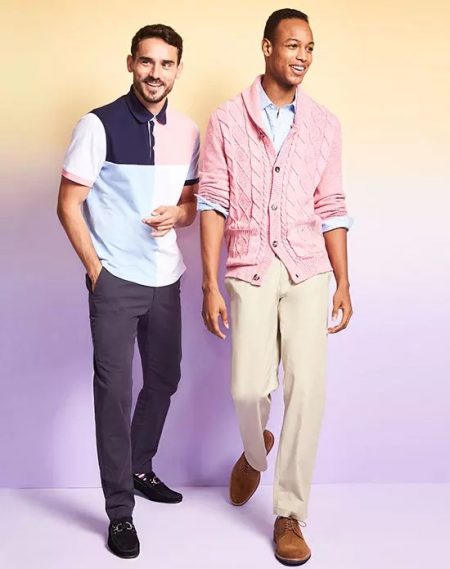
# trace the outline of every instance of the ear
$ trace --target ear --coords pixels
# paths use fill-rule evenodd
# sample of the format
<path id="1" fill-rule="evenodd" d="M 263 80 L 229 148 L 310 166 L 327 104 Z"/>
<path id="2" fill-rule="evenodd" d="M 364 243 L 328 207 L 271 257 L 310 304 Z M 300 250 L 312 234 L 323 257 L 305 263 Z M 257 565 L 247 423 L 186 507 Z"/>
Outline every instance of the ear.
<path id="1" fill-rule="evenodd" d="M 178 66 L 176 74 L 176 79 L 178 79 L 181 75 L 183 71 L 184 67 L 184 66 L 183 62 L 180 62 L 180 64 Z"/>
<path id="2" fill-rule="evenodd" d="M 262 50 L 264 57 L 268 57 L 271 55 L 272 51 L 272 45 L 270 41 L 266 38 L 265 37 L 262 41 Z"/>
<path id="3" fill-rule="evenodd" d="M 132 72 L 133 70 L 133 65 L 134 61 L 132 55 L 128 55 L 127 58 L 127 68 L 129 72 Z"/>

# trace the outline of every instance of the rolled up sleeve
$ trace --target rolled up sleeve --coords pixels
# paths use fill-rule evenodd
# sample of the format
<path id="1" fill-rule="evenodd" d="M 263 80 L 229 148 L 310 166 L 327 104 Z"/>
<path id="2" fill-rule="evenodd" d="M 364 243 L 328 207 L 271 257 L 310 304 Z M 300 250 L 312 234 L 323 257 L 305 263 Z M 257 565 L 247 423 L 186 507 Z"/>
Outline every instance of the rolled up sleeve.
<path id="1" fill-rule="evenodd" d="M 216 111 L 211 117 L 207 129 L 203 149 L 200 160 L 200 180 L 198 198 L 198 210 L 203 211 L 206 209 L 215 209 L 226 216 L 229 210 L 229 177 L 227 164 L 224 149 L 224 141 L 219 120 Z"/>
<path id="2" fill-rule="evenodd" d="M 342 186 L 341 132 L 341 129 L 338 120 L 334 118 L 334 125 L 329 156 L 319 183 L 314 194 L 314 206 L 315 212 L 319 215 L 322 220 L 322 231 L 324 232 L 341 227 L 349 229 L 353 222 L 352 218 L 348 216 L 345 196 Z"/>

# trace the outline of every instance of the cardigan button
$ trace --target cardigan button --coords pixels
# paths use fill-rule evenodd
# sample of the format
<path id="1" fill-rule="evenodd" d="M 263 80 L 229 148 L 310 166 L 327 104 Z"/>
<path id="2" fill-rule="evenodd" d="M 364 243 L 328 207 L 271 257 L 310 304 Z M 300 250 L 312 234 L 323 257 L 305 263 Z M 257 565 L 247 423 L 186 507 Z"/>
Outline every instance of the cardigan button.
<path id="1" fill-rule="evenodd" d="M 258 281 L 260 278 L 261 277 L 257 274 L 256 273 L 253 277 L 254 282 L 255 281 Z"/>
<path id="2" fill-rule="evenodd" d="M 275 211 L 279 208 L 278 207 L 276 204 L 272 204 L 271 207 L 272 210 Z"/>
<path id="3" fill-rule="evenodd" d="M 275 171 L 276 173 L 280 172 L 280 167 L 278 166 L 275 167 Z"/>
<path id="4" fill-rule="evenodd" d="M 276 240 L 272 242 L 273 247 L 277 247 L 278 245 L 278 240 L 277 242 Z"/>

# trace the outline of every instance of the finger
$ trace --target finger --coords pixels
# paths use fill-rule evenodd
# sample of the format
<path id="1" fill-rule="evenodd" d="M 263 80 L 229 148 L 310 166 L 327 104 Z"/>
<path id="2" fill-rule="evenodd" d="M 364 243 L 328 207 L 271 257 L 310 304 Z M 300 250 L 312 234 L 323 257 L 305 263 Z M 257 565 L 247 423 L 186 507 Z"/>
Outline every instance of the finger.
<path id="1" fill-rule="evenodd" d="M 351 316 L 351 309 L 348 307 L 345 306 L 341 307 L 342 312 L 342 316 L 341 320 L 338 325 L 335 326 L 328 329 L 328 332 L 334 334 L 339 332 L 345 329 L 347 326 Z"/>
<path id="2" fill-rule="evenodd" d="M 170 212 L 166 212 L 168 213 L 160 214 L 159 216 L 155 216 L 155 223 L 160 224 L 167 224 L 167 222 L 169 222 L 174 223 L 173 216 Z"/>
<path id="3" fill-rule="evenodd" d="M 172 228 L 172 226 L 164 226 L 166 227 L 156 229 L 153 231 L 151 235 L 155 237 L 160 237 L 166 235 Z"/>
<path id="4" fill-rule="evenodd" d="M 339 302 L 334 301 L 333 303 L 333 307 L 331 316 L 332 320 L 337 320 L 339 316 L 339 312 L 340 306 Z"/>
<path id="5" fill-rule="evenodd" d="M 167 210 L 167 206 L 161 206 L 151 211 L 152 215 L 159 215 L 165 213 Z"/>
<path id="6" fill-rule="evenodd" d="M 225 306 L 220 310 L 220 313 L 222 320 L 223 323 L 226 328 L 229 329 L 229 323 L 228 319 L 227 310 Z"/>
<path id="7" fill-rule="evenodd" d="M 209 316 L 210 332 L 211 332 L 215 335 L 221 339 L 225 339 L 226 337 L 220 329 L 219 324 L 218 317 L 219 319 L 219 314 L 213 314 Z"/>

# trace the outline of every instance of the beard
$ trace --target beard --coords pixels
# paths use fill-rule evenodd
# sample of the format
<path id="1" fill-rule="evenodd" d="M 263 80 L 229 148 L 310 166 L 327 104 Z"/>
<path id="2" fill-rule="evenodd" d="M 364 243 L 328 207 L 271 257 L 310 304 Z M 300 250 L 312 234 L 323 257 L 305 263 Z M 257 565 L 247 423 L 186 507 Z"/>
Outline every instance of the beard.
<path id="1" fill-rule="evenodd" d="M 173 84 L 168 85 L 161 82 L 156 93 L 150 94 L 146 91 L 143 85 L 144 81 L 134 80 L 133 83 L 136 90 L 147 103 L 151 103 L 153 104 L 158 103 L 167 97 L 167 96 L 171 91 L 173 87 Z M 161 92 L 160 87 L 164 87 Z M 146 78 L 151 80 L 153 78 Z"/>

